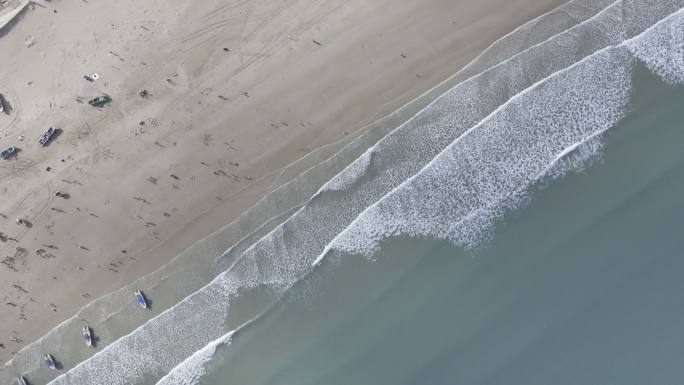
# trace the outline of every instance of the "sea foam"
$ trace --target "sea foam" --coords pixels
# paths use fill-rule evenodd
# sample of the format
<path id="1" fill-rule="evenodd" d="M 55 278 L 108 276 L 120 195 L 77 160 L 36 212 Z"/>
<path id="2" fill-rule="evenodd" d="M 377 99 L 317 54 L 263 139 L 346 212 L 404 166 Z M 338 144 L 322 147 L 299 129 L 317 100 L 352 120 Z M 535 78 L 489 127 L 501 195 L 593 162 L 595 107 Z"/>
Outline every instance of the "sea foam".
<path id="1" fill-rule="evenodd" d="M 590 143 L 581 149 L 595 155 L 600 145 L 592 141 L 622 118 L 629 98 L 633 57 L 641 59 L 648 67 L 670 83 L 681 83 L 684 66 L 683 10 L 680 9 L 640 35 L 616 46 L 606 48 L 524 91 L 455 141 L 417 174 L 370 207 L 336 238 L 330 248 L 349 253 L 374 254 L 383 238 L 401 235 L 445 239 L 467 248 L 474 246 L 491 231 L 492 219 L 502 212 L 499 208 L 509 206 L 512 197 L 519 196 L 548 169 L 581 143 Z M 571 163 L 552 168 L 555 173 L 569 171 Z"/>
<path id="2" fill-rule="evenodd" d="M 683 20 L 684 16 L 681 11 L 661 23 L 653 27 L 649 32 L 639 39 L 631 39 L 626 45 L 635 56 L 644 62 L 649 69 L 659 75 L 662 79 L 671 84 L 678 84 L 684 83 L 684 24 Z"/>
<path id="3" fill-rule="evenodd" d="M 217 348 L 222 345 L 229 344 L 235 331 L 231 331 L 225 335 L 215 340 L 196 352 L 181 363 L 166 375 L 159 380 L 158 385 L 188 385 L 195 384 L 205 373 L 204 364 L 212 358 Z"/>
<path id="4" fill-rule="evenodd" d="M 407 235 L 446 239 L 467 247 L 473 247 L 465 240 L 471 240 L 473 236 L 462 237 L 463 228 L 459 225 L 470 213 L 498 206 L 500 201 L 531 183 L 540 172 L 568 147 L 598 131 L 606 130 L 622 117 L 630 89 L 630 57 L 625 49 L 611 48 L 599 52 L 524 91 L 455 141 L 434 159 L 418 174 L 407 181 L 368 209 L 347 229 L 337 237 L 331 248 L 350 253 L 372 254 L 378 247 L 380 241 L 388 236 Z M 470 231 L 484 231 L 470 226 Z"/>

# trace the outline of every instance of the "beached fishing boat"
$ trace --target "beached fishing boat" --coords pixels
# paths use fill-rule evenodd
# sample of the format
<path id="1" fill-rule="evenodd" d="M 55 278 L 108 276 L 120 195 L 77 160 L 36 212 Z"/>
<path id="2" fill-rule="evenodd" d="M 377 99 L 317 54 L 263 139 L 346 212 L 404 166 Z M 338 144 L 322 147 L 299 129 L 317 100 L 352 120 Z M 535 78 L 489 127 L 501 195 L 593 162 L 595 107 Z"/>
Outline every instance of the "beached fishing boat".
<path id="1" fill-rule="evenodd" d="M 18 385 L 27 385 L 27 383 L 25 379 L 24 380 L 23 376 L 19 376 L 18 378 L 17 376 L 17 381 Z"/>
<path id="2" fill-rule="evenodd" d="M 55 128 L 51 126 L 42 134 L 38 141 L 38 143 L 42 146 L 46 146 L 56 132 L 56 128 Z"/>
<path id="3" fill-rule="evenodd" d="M 43 358 L 44 362 L 48 368 L 53 369 L 51 370 L 56 370 L 56 365 L 53 358 L 52 357 L 48 352 L 47 354 L 45 354 Z"/>
<path id="4" fill-rule="evenodd" d="M 92 346 L 92 339 L 90 329 L 88 326 L 83 326 L 83 338 L 85 343 L 88 347 Z"/>
<path id="5" fill-rule="evenodd" d="M 136 290 L 134 294 L 135 296 L 136 301 L 141 307 L 146 308 L 147 308 L 147 304 L 146 300 L 144 296 L 140 290 Z"/>
<path id="6" fill-rule="evenodd" d="M 9 147 L 1 152 L 0 153 L 0 159 L 2 159 L 4 160 L 9 158 L 16 153 L 16 148 L 14 147 Z"/>

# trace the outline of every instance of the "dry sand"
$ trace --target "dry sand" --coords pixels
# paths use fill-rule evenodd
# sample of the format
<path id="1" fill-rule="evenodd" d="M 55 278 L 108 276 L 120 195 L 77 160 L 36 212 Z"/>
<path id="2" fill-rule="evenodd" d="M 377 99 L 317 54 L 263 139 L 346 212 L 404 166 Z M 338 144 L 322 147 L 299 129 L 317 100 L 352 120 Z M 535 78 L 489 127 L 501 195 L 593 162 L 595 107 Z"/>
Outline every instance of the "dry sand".
<path id="1" fill-rule="evenodd" d="M 8 114 L 0 114 L 0 146 L 20 148 L 14 159 L 0 161 L 0 230 L 6 237 L 0 245 L 0 362 L 77 311 L 82 305 L 164 264 L 193 242 L 231 220 L 265 193 L 269 175 L 313 149 L 329 143 L 395 109 L 452 74 L 493 41 L 524 22 L 562 3 L 558 0 L 205 0 L 196 2 L 176 0 L 57 0 L 33 2 L 0 32 L 0 90 L 7 102 Z M 47 147 L 38 146 L 37 137 L 51 124 L 63 130 Z M 114 100 L 101 109 L 83 102 L 105 92 Z M 0 20 L 22 2 L 9 0 L 0 10 Z M 84 81 L 82 74 L 99 74 L 95 82 Z M 68 198 L 55 197 L 56 190 L 68 194 Z M 151 94 L 146 99 L 139 95 L 143 89 Z M 27 222 L 17 226 L 17 217 Z"/>

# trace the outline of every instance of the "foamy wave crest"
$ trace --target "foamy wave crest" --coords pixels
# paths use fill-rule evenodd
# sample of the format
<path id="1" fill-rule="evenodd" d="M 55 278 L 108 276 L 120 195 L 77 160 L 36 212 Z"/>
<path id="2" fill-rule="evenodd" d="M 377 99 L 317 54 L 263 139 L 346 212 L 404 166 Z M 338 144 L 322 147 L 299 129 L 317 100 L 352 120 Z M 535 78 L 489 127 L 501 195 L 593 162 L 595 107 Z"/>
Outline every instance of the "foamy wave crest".
<path id="1" fill-rule="evenodd" d="M 661 63 L 653 66 L 664 80 L 672 79 L 684 69 L 683 60 L 670 60 L 676 55 L 681 59 L 684 10 L 680 9 L 636 37 L 617 46 L 609 47 L 527 89 L 459 138 L 436 157 L 422 170 L 369 208 L 335 239 L 330 248 L 349 253 L 372 254 L 377 251 L 380 241 L 391 236 L 403 235 L 445 239 L 467 248 L 472 248 L 491 231 L 493 219 L 501 215 L 501 208 L 516 204 L 516 197 L 525 196 L 524 191 L 542 175 L 552 172 L 557 175 L 579 167 L 599 151 L 600 147 L 594 140 L 622 118 L 629 96 L 633 58 L 637 56 L 647 63 Z"/>
<path id="2" fill-rule="evenodd" d="M 178 363 L 178 357 L 187 357 L 223 335 L 226 331 L 226 317 L 230 303 L 229 299 L 241 288 L 249 287 L 250 282 L 232 280 L 229 275 L 221 275 L 205 287 L 149 321 L 132 332 L 116 341 L 64 374 L 53 380 L 50 384 L 128 384 L 142 381 L 146 374 L 160 377 Z M 199 353 L 198 358 L 205 357 Z"/>
<path id="3" fill-rule="evenodd" d="M 345 169 L 345 172 L 339 174 L 330 181 L 326 183 L 325 190 L 329 191 L 342 190 L 349 188 L 355 181 L 365 174 L 370 166 L 373 154 L 373 150 L 367 150 L 356 160 Z"/>
<path id="4" fill-rule="evenodd" d="M 493 239 L 495 226 L 503 218 L 506 213 L 522 209 L 532 202 L 533 197 L 527 186 L 513 191 L 503 199 L 484 206 L 470 213 L 462 220 L 455 222 L 452 232 L 456 237 L 451 241 L 470 251 Z M 550 165 L 536 176 L 532 181 L 547 183 L 573 172 L 580 172 L 601 159 L 602 151 L 604 146 L 600 134 L 596 134 L 581 142 L 572 145 L 565 149 L 552 161 Z"/>
<path id="5" fill-rule="evenodd" d="M 159 381 L 157 385 L 190 385 L 194 384 L 205 374 L 204 365 L 213 357 L 217 347 L 222 345 L 229 344 L 235 331 L 232 331 L 207 345 L 203 348 L 196 352 L 176 367 Z"/>
<path id="6" fill-rule="evenodd" d="M 532 46 L 539 44 L 551 37 L 564 32 L 576 25 L 581 23 L 593 17 L 599 12 L 612 4 L 614 0 L 574 0 L 563 4 L 555 9 L 532 20 L 520 26 L 510 33 L 495 42 L 485 51 L 461 70 L 459 75 L 469 78 L 486 69 L 489 65 L 483 66 L 483 63 L 495 63 L 503 61 L 516 54 L 527 49 Z"/>
<path id="7" fill-rule="evenodd" d="M 336 190 L 361 177 L 360 172 L 374 171 L 374 178 L 363 185 L 364 189 L 359 195 L 363 202 L 372 202 L 390 189 L 416 172 L 430 159 L 469 128 L 476 124 L 512 96 L 539 80 L 610 44 L 616 44 L 627 38 L 622 18 L 621 2 L 619 1 L 589 20 L 547 40 L 535 45 L 487 70 L 464 81 L 439 98 L 415 117 L 384 138 L 344 171 L 323 187 L 322 191 Z M 365 206 L 358 203 L 354 206 Z"/>
<path id="8" fill-rule="evenodd" d="M 684 14 L 680 11 L 664 22 L 657 25 L 645 36 L 639 39 L 634 39 L 626 45 L 634 55 L 644 62 L 649 69 L 657 74 L 670 84 L 684 83 Z"/>
<path id="9" fill-rule="evenodd" d="M 375 253 L 381 240 L 389 236 L 404 235 L 442 238 L 458 243 L 464 242 L 457 224 L 471 213 L 495 206 L 516 191 L 523 189 L 565 149 L 598 131 L 607 129 L 622 117 L 630 89 L 630 57 L 625 49 L 613 48 L 604 50 L 526 90 L 454 142 L 420 172 L 371 207 L 335 240 L 333 248 L 347 252 L 369 254 Z"/>
<path id="10" fill-rule="evenodd" d="M 601 159 L 604 144 L 602 140 L 602 131 L 579 143 L 574 144 L 559 154 L 549 167 L 537 176 L 536 180 L 541 180 L 546 177 L 552 180 L 559 178 L 571 172 L 577 172 L 582 170 Z"/>
<path id="11" fill-rule="evenodd" d="M 416 116 L 385 137 L 339 175 L 322 188 L 316 204 L 307 206 L 301 213 L 305 217 L 331 219 L 326 224 L 325 235 L 317 228 L 299 222 L 297 228 L 309 234 L 318 234 L 317 240 L 328 240 L 330 235 L 339 231 L 365 209 L 402 182 L 416 173 L 431 159 L 461 135 L 515 95 L 536 82 L 611 44 L 619 44 L 628 37 L 627 28 L 633 18 L 646 16 L 632 15 L 626 18 L 622 1 L 617 1 L 590 19 L 540 43 L 459 84 L 443 95 Z M 341 192 L 344 186 L 344 194 L 337 194 L 327 199 L 325 192 Z M 661 15 L 651 15 L 647 17 L 655 23 Z M 349 184 L 361 178 L 365 176 L 363 183 Z M 292 223 L 299 221 L 295 218 Z"/>

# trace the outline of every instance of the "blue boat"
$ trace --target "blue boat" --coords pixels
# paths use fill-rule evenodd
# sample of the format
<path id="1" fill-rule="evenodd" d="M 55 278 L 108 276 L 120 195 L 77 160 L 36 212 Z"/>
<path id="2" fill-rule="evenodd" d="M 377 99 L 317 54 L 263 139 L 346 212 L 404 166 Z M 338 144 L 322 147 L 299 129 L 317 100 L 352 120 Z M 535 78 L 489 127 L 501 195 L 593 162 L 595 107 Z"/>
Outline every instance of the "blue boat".
<path id="1" fill-rule="evenodd" d="M 135 296 L 136 302 L 142 307 L 146 309 L 147 308 L 147 304 L 145 298 L 143 294 L 140 290 L 136 290 L 134 294 Z"/>
<path id="2" fill-rule="evenodd" d="M 51 355 L 48 353 L 49 354 L 45 354 L 43 358 L 45 363 L 47 367 L 53 370 L 56 370 L 56 365 Z"/>
<path id="3" fill-rule="evenodd" d="M 55 128 L 51 126 L 42 134 L 38 141 L 38 143 L 42 146 L 46 146 L 56 132 L 56 128 Z"/>

